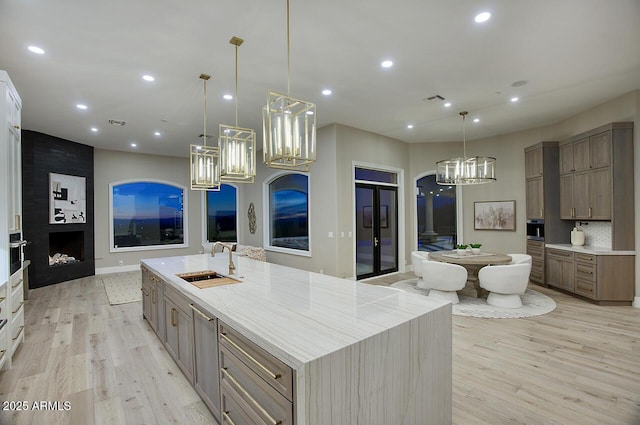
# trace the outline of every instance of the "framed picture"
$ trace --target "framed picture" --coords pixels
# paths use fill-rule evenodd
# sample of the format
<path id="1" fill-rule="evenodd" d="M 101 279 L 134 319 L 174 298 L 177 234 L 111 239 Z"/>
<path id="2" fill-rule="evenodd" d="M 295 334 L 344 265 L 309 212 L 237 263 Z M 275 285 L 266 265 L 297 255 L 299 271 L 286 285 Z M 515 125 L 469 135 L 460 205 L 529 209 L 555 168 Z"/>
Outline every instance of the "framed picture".
<path id="1" fill-rule="evenodd" d="M 474 202 L 474 230 L 500 230 L 515 231 L 515 200 L 508 201 L 492 201 Z"/>
<path id="2" fill-rule="evenodd" d="M 372 206 L 363 206 L 363 227 L 366 228 L 371 228 L 372 226 Z"/>
<path id="3" fill-rule="evenodd" d="M 81 177 L 54 173 L 49 173 L 50 199 L 50 224 L 59 224 L 82 223 L 86 223 L 86 181 L 85 177 Z"/>

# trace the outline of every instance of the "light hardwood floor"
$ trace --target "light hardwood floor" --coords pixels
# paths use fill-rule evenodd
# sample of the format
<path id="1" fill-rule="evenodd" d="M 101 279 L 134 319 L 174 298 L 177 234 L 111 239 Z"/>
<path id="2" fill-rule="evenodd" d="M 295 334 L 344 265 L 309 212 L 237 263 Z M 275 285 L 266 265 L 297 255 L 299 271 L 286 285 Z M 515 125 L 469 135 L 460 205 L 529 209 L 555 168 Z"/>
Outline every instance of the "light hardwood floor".
<path id="1" fill-rule="evenodd" d="M 596 306 L 549 289 L 532 287 L 553 297 L 559 306 L 551 314 L 527 319 L 482 319 L 453 316 L 453 425 L 548 425 L 593 424 L 640 425 L 640 308 Z M 32 290 L 25 309 L 26 340 L 14 357 L 14 368 L 0 373 L 0 401 L 28 401 L 29 411 L 0 411 L 0 424 L 78 424 L 215 424 L 213 418 L 142 317 L 140 303 L 109 306 L 100 277 L 91 277 Z M 32 411 L 34 401 L 70 401 L 70 411 Z M 384 285 L 413 276 L 409 274 L 396 274 L 368 282 Z"/>

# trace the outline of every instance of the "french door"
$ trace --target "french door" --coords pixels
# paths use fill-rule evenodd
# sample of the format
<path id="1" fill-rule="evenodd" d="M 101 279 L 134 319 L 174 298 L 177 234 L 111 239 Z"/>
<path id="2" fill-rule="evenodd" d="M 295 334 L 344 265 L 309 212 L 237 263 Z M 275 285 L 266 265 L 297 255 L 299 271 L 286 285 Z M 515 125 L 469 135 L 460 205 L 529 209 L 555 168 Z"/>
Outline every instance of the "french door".
<path id="1" fill-rule="evenodd" d="M 397 187 L 364 183 L 356 183 L 356 270 L 357 280 L 398 271 L 398 204 Z"/>

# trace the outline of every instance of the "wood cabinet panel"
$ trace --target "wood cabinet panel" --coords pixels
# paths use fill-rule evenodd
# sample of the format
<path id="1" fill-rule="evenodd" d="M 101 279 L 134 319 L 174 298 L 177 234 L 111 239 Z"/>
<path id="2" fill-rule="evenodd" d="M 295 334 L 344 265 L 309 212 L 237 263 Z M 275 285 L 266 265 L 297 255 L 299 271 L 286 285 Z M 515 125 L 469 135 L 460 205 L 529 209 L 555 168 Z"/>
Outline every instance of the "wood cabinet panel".
<path id="1" fill-rule="evenodd" d="M 192 321 L 193 319 L 194 345 L 194 387 L 205 403 L 217 419 L 220 419 L 220 388 L 218 342 L 218 327 L 216 318 L 203 311 L 203 309 L 195 304 L 191 304 L 193 312 Z"/>
<path id="2" fill-rule="evenodd" d="M 535 282 L 545 284 L 545 257 L 544 252 L 545 250 L 543 241 L 527 240 L 527 254 L 532 257 L 532 266 L 530 274 L 530 280 Z"/>
<path id="3" fill-rule="evenodd" d="M 560 215 L 561 219 L 573 219 L 575 216 L 573 203 L 574 193 L 574 174 L 568 174 L 560 176 Z"/>
<path id="4" fill-rule="evenodd" d="M 544 205 L 543 178 L 541 177 L 531 178 L 526 180 L 526 215 L 527 219 L 544 219 Z"/>
<path id="5" fill-rule="evenodd" d="M 589 138 L 584 138 L 584 139 L 576 141 L 572 143 L 573 147 L 573 171 L 577 172 L 589 170 L 591 168 L 590 159 L 590 151 Z"/>
<path id="6" fill-rule="evenodd" d="M 589 185 L 591 197 L 589 214 L 589 218 L 600 220 L 611 220 L 612 216 L 611 212 L 612 204 L 612 184 L 610 168 L 608 167 L 593 170 L 590 174 L 590 181 Z"/>
<path id="7" fill-rule="evenodd" d="M 605 132 L 595 135 L 589 137 L 590 151 L 590 168 L 596 169 L 594 168 L 608 167 L 611 165 L 612 145 L 611 131 L 605 131 Z"/>
<path id="8" fill-rule="evenodd" d="M 591 181 L 591 177 L 590 172 L 574 173 L 573 190 L 573 217 L 580 219 L 588 219 L 590 215 L 591 202 L 592 200 L 590 183 Z"/>
<path id="9" fill-rule="evenodd" d="M 525 176 L 527 179 L 535 177 L 541 177 L 543 174 L 543 149 L 542 148 L 526 152 L 525 153 Z"/>
<path id="10" fill-rule="evenodd" d="M 569 252 L 549 249 L 547 251 L 546 265 L 547 269 L 547 284 L 558 288 L 573 292 L 575 287 L 574 280 L 574 262 L 573 253 Z"/>
<path id="11" fill-rule="evenodd" d="M 570 143 L 560 145 L 559 150 L 559 159 L 560 175 L 564 174 L 571 173 L 575 171 L 573 156 L 573 145 Z"/>
<path id="12" fill-rule="evenodd" d="M 166 349 L 174 359 L 176 363 L 181 369 L 190 382 L 193 382 L 193 332 L 190 308 L 188 313 L 184 310 L 184 305 L 189 305 L 188 301 L 174 290 L 166 287 L 164 297 L 165 325 L 165 336 L 164 340 Z"/>

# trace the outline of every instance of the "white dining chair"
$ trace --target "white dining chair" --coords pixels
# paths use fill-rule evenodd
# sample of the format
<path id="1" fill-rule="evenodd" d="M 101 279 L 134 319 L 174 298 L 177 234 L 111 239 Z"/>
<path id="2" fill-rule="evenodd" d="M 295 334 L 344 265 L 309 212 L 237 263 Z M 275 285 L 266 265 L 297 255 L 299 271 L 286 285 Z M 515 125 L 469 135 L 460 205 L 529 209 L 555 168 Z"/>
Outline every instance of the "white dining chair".
<path id="1" fill-rule="evenodd" d="M 520 263 L 520 264 L 489 266 L 484 267 L 479 271 L 478 276 L 480 286 L 490 292 L 487 297 L 487 304 L 498 307 L 511 308 L 519 308 L 523 305 L 520 297 L 526 290 L 528 285 L 531 268 L 531 263 Z"/>
<path id="2" fill-rule="evenodd" d="M 512 253 L 514 254 L 507 254 L 512 258 L 512 262 L 509 264 L 531 264 L 532 262 L 532 258 L 530 255 L 526 254 Z"/>
<path id="3" fill-rule="evenodd" d="M 459 298 L 456 291 L 463 289 L 466 284 L 468 274 L 466 269 L 462 266 L 443 262 L 433 261 L 422 261 L 422 277 L 424 288 L 430 289 L 428 296 L 432 297 L 443 298 L 455 304 L 459 303 Z"/>
<path id="4" fill-rule="evenodd" d="M 412 251 L 411 255 L 413 272 L 417 277 L 422 278 L 422 261 L 429 258 L 429 253 L 425 251 Z"/>

